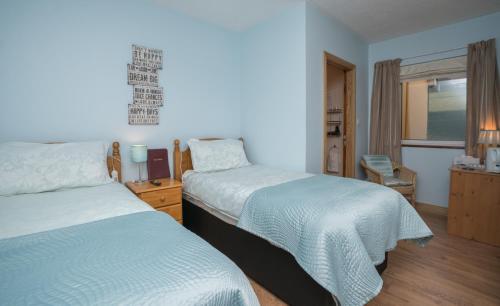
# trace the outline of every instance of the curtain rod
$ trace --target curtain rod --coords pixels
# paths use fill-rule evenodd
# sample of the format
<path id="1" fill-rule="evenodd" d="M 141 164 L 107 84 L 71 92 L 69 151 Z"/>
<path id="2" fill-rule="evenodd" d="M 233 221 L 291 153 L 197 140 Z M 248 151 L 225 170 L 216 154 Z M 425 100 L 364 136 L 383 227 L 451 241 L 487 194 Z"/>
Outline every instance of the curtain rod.
<path id="1" fill-rule="evenodd" d="M 455 51 L 466 49 L 469 47 L 459 47 L 461 48 L 457 48 L 446 50 L 434 52 L 429 53 L 415 56 L 403 58 L 402 61 L 423 57 L 439 54 L 446 53 L 450 52 Z"/>

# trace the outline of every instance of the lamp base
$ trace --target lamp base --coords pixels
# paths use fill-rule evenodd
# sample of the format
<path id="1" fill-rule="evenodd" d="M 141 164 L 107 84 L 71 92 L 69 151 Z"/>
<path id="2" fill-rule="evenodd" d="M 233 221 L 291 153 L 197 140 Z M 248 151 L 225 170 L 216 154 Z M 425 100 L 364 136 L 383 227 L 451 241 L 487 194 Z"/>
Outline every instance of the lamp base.
<path id="1" fill-rule="evenodd" d="M 142 178 L 141 169 L 141 164 L 143 163 L 138 163 L 139 177 L 138 179 L 134 181 L 134 183 L 141 184 L 143 184 L 149 180 L 145 180 Z"/>

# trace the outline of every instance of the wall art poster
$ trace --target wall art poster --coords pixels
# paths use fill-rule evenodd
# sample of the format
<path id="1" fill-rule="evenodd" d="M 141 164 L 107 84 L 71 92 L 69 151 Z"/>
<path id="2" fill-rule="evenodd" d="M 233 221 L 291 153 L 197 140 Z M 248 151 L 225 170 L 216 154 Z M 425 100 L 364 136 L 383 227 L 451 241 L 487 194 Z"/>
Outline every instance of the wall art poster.
<path id="1" fill-rule="evenodd" d="M 157 87 L 143 86 L 137 85 L 133 87 L 133 103 L 138 104 L 158 106 L 163 106 L 163 102 L 164 98 L 163 93 L 163 87 Z"/>
<path id="2" fill-rule="evenodd" d="M 141 46 L 136 45 L 132 45 L 132 50 L 133 64 L 135 65 L 142 66 L 155 69 L 162 69 L 163 50 L 158 49 L 148 48 Z"/>
<path id="3" fill-rule="evenodd" d="M 144 85 L 158 87 L 158 74 L 156 69 L 149 69 L 151 68 L 137 66 L 132 64 L 128 64 L 128 85 Z"/>
<path id="4" fill-rule="evenodd" d="M 128 104 L 128 115 L 129 125 L 159 125 L 159 108 L 155 106 L 144 105 L 136 104 Z"/>

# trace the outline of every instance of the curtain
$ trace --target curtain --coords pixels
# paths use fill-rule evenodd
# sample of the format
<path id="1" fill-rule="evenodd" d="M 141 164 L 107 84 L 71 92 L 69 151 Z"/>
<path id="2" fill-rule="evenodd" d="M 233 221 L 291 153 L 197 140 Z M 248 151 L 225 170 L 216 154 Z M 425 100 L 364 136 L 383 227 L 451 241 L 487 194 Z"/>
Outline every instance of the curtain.
<path id="1" fill-rule="evenodd" d="M 400 73 L 400 59 L 376 62 L 374 69 L 374 73 L 371 104 L 370 139 L 370 147 L 369 145 L 370 154 L 387 155 L 395 162 L 401 163 L 401 96 Z"/>
<path id="2" fill-rule="evenodd" d="M 485 150 L 484 146 L 477 143 L 480 129 L 496 129 L 500 128 L 500 89 L 496 55 L 495 39 L 468 44 L 467 71 L 467 95 L 466 124 L 466 133 L 465 146 L 466 154 L 484 159 L 485 155 Z"/>

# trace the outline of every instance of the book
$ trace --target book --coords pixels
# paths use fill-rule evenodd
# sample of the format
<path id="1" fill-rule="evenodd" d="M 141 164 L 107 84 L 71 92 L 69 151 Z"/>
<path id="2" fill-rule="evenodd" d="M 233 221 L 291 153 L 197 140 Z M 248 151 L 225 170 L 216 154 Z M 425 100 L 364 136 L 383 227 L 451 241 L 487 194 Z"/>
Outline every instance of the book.
<path id="1" fill-rule="evenodd" d="M 153 180 L 163 178 L 170 178 L 170 173 L 168 157 L 168 149 L 148 149 L 147 156 L 147 161 L 148 179 Z"/>

